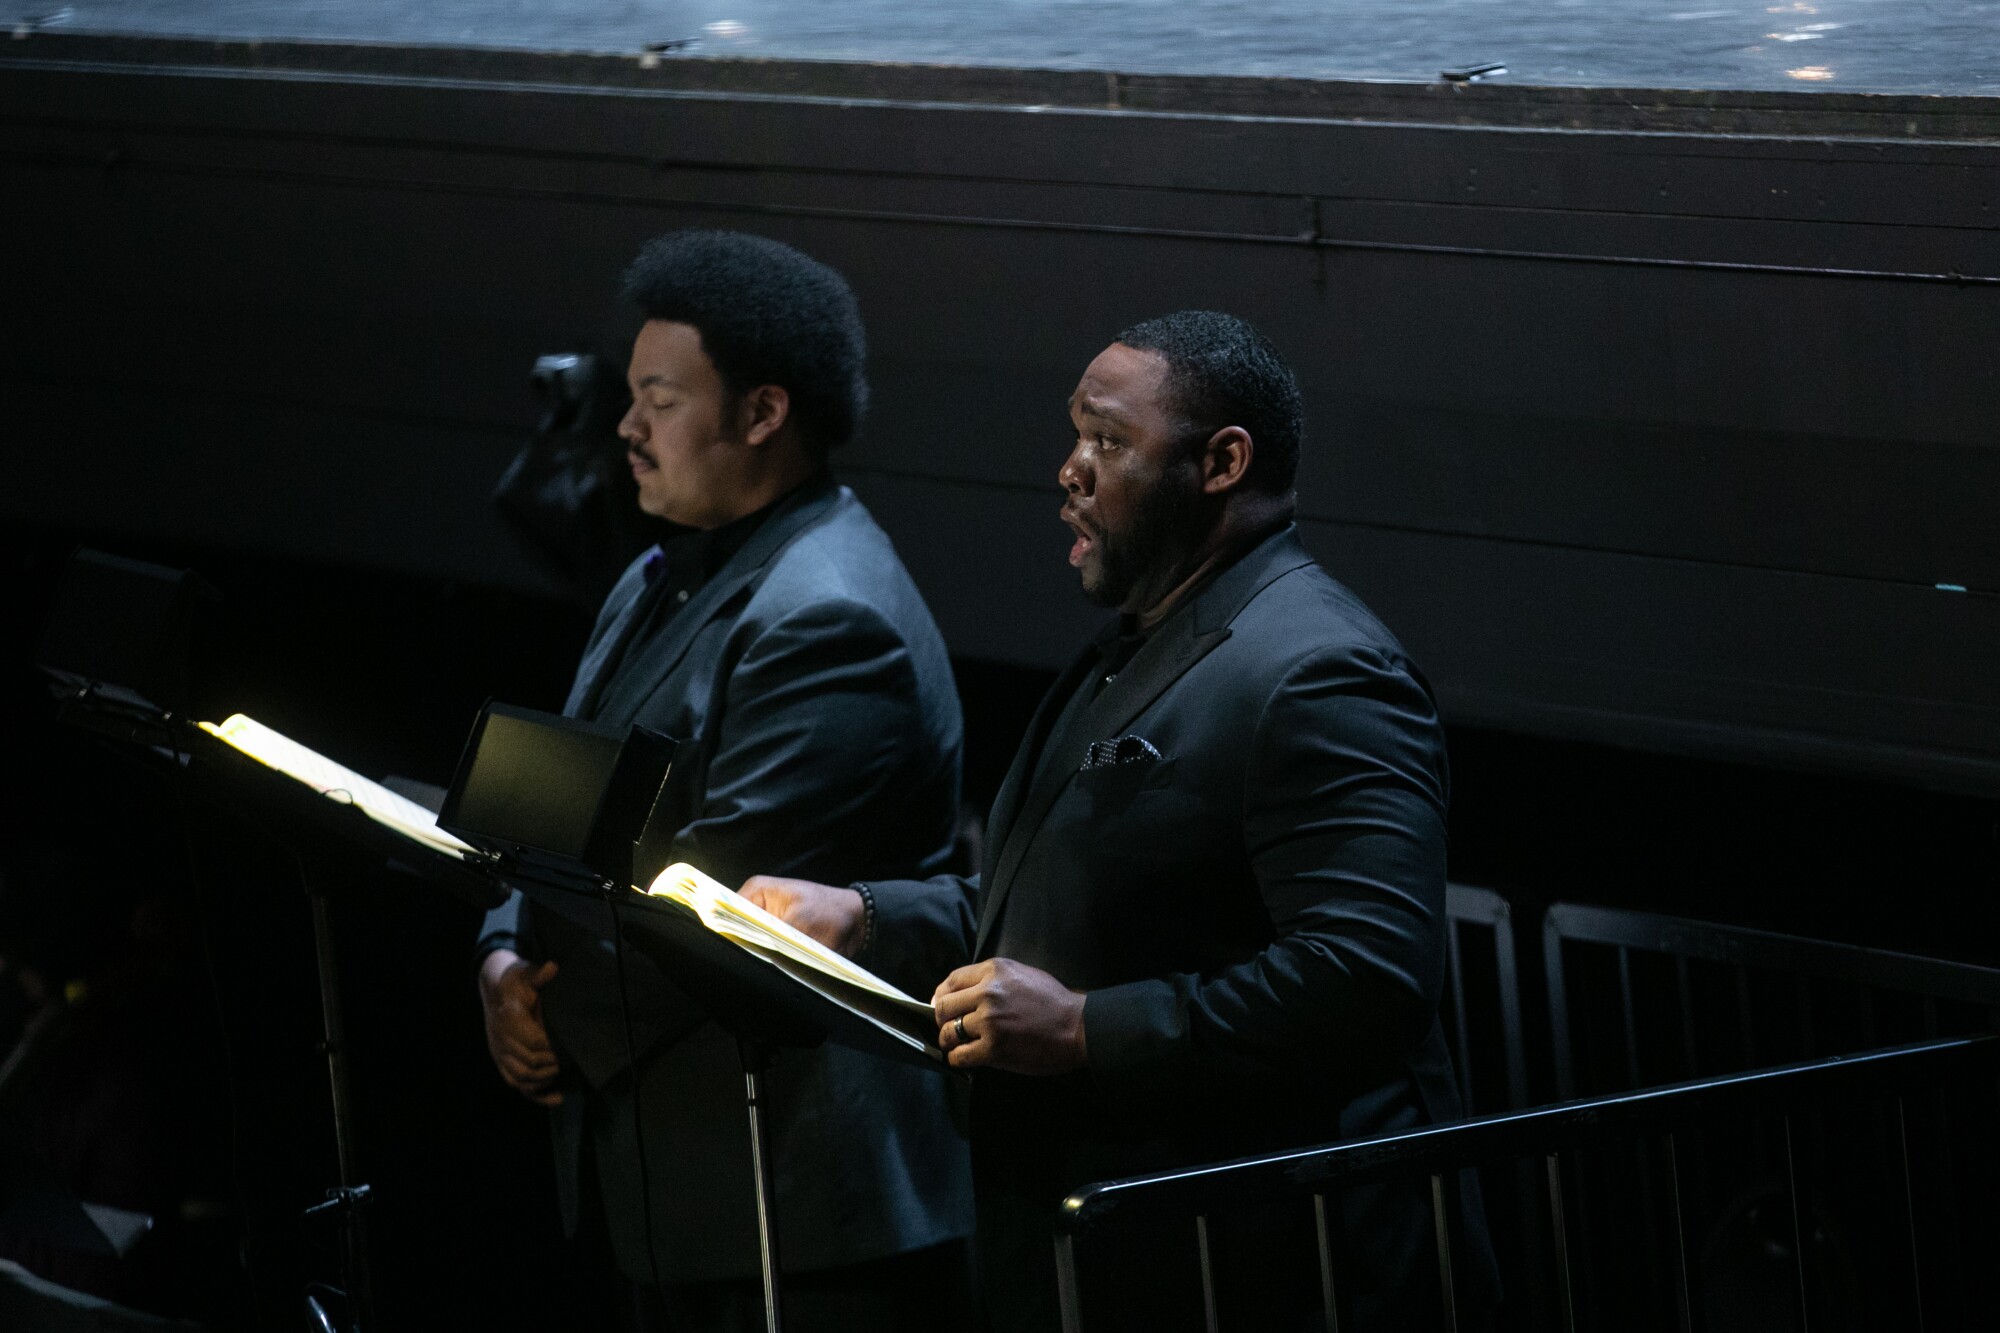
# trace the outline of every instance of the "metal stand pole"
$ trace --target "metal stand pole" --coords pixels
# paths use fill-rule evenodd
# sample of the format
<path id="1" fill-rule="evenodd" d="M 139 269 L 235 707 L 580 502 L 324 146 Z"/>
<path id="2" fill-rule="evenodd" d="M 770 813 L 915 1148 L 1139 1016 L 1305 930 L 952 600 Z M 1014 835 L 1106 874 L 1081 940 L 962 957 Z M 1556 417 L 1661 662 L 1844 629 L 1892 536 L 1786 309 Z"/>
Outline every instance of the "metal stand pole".
<path id="1" fill-rule="evenodd" d="M 352 1333 L 369 1333 L 375 1326 L 366 1235 L 365 1210 L 370 1188 L 359 1181 L 344 1024 L 329 905 L 301 859 L 299 872 L 311 904 L 324 1032 L 323 1050 L 327 1058 L 340 1185 L 328 1193 L 328 1201 L 305 1211 L 307 1218 L 335 1211 L 342 1230 L 342 1278 L 350 1316 L 348 1326 Z"/>
<path id="2" fill-rule="evenodd" d="M 751 1139 L 753 1176 L 757 1194 L 757 1208 L 766 1333 L 781 1333 L 782 1322 L 775 1180 L 771 1159 L 763 1080 L 763 1074 L 769 1063 L 769 1053 L 753 1042 L 739 1039 L 739 1052 L 744 1072 L 746 1104 Z"/>

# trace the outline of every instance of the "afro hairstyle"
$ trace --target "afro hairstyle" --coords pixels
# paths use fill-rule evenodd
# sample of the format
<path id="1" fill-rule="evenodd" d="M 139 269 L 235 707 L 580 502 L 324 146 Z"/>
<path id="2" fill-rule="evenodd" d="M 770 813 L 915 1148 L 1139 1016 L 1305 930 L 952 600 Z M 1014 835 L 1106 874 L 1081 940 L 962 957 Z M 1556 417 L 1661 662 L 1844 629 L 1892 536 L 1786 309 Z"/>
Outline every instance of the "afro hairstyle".
<path id="1" fill-rule="evenodd" d="M 854 438 L 866 410 L 865 335 L 856 300 L 845 279 L 833 269 L 776 240 L 740 232 L 690 229 L 665 234 L 647 243 L 623 275 L 622 295 L 648 319 L 688 324 L 699 332 L 704 349 L 732 395 L 766 384 L 784 387 L 790 397 L 790 414 L 807 446 L 820 455 Z"/>

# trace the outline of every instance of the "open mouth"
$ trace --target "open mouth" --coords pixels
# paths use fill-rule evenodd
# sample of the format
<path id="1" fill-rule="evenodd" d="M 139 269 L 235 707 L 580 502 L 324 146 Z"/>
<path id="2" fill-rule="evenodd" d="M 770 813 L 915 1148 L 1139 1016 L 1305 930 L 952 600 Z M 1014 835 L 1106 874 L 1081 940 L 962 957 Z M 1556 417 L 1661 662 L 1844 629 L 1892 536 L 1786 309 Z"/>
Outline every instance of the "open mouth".
<path id="1" fill-rule="evenodd" d="M 1060 517 L 1077 535 L 1068 556 L 1068 561 L 1072 567 L 1080 567 L 1084 559 L 1098 542 L 1098 533 L 1080 516 L 1065 507 Z"/>

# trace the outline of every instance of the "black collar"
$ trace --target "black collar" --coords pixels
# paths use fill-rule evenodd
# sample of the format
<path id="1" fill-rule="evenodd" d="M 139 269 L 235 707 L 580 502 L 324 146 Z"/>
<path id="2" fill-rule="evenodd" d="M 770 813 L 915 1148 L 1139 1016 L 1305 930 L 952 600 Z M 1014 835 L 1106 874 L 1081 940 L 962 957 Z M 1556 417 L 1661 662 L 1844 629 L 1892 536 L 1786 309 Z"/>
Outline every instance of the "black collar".
<path id="1" fill-rule="evenodd" d="M 822 469 L 773 501 L 753 512 L 709 530 L 691 530 L 671 538 L 661 546 L 662 561 L 648 566 L 649 582 L 670 569 L 683 580 L 699 584 L 713 578 L 738 551 L 742 549 L 777 510 L 796 499 L 802 503 L 823 492 L 831 490 L 834 484 L 830 472 Z"/>

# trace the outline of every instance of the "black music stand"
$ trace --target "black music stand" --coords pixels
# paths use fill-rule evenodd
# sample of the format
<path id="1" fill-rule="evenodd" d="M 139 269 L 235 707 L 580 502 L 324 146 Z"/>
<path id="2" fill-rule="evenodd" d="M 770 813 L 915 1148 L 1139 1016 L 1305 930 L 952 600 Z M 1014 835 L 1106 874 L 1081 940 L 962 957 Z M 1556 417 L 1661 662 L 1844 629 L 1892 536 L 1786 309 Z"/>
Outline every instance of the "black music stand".
<path id="1" fill-rule="evenodd" d="M 942 1059 L 918 1051 L 778 968 L 718 936 L 676 904 L 631 891 L 637 844 L 675 817 L 666 782 L 674 742 L 636 726 L 627 733 L 549 714 L 492 703 L 475 728 L 440 818 L 440 826 L 479 849 L 534 902 L 623 947 L 627 943 L 657 963 L 717 1023 L 736 1037 L 743 1068 L 757 1210 L 766 1333 L 780 1333 L 782 1321 L 775 1182 L 769 1144 L 764 1074 L 779 1047 L 814 1047 L 825 1040 L 943 1071 Z M 663 867 L 644 866 L 647 877 Z"/>
<path id="2" fill-rule="evenodd" d="M 195 573 L 79 548 L 63 574 L 37 652 L 37 663 L 60 683 L 120 705 L 153 712 L 184 711 L 192 693 L 192 666 L 200 620 L 220 600 L 216 591 Z"/>
<path id="3" fill-rule="evenodd" d="M 321 794 L 201 730 L 190 714 L 200 673 L 189 664 L 197 657 L 203 617 L 218 599 L 212 589 L 192 573 L 82 550 L 65 574 L 36 658 L 52 681 L 66 722 L 142 748 L 196 794 L 251 821 L 293 853 L 310 902 L 340 1184 L 303 1215 L 311 1219 L 331 1218 L 341 1224 L 341 1289 L 309 1284 L 307 1302 L 326 1328 L 334 1325 L 318 1298 L 330 1289 L 347 1303 L 351 1333 L 369 1333 L 376 1326 L 364 1211 L 371 1189 L 359 1177 L 348 1053 L 328 898 L 327 866 L 358 863 L 410 872 L 479 907 L 494 906 L 506 893 L 477 863 L 443 852 L 371 819 L 357 806 Z"/>

